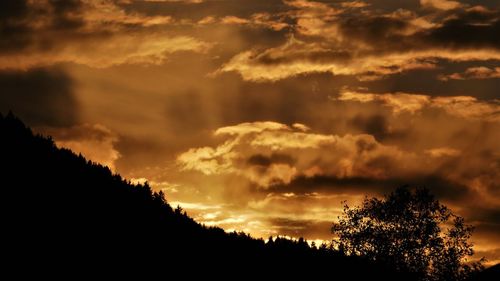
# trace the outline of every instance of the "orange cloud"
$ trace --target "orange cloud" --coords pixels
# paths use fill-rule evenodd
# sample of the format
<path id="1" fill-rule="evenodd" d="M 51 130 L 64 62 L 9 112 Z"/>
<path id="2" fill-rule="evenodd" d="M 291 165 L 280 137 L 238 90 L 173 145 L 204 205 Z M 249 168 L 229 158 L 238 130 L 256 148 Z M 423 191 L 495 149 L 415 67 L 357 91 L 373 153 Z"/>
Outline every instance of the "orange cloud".
<path id="1" fill-rule="evenodd" d="M 341 7 L 348 8 L 362 8 L 370 6 L 370 4 L 362 1 L 345 1 L 347 2 L 342 2 L 340 3 Z"/>
<path id="2" fill-rule="evenodd" d="M 441 109 L 450 115 L 468 119 L 478 119 L 488 121 L 496 122 L 500 121 L 500 104 L 498 100 L 485 101 L 481 101 L 473 97 L 469 96 L 435 97 L 420 94 L 398 93 L 386 93 L 380 94 L 356 92 L 347 90 L 340 93 L 339 97 L 335 99 L 342 101 L 352 101 L 364 103 L 371 102 L 379 102 L 386 106 L 391 108 L 396 115 L 403 112 L 408 112 L 413 114 L 421 111 L 426 108 Z"/>
<path id="3" fill-rule="evenodd" d="M 169 16 L 147 16 L 136 13 L 128 13 L 120 7 L 116 5 L 114 1 L 106 0 L 102 1 L 86 0 L 82 0 L 83 6 L 81 9 L 81 17 L 85 20 L 86 26 L 84 27 L 94 31 L 97 27 L 102 27 L 105 25 L 109 26 L 115 24 L 121 25 L 124 24 L 135 24 L 147 27 L 148 26 L 161 25 L 170 23 L 174 20 Z"/>
<path id="4" fill-rule="evenodd" d="M 467 69 L 462 73 L 454 73 L 446 75 L 441 75 L 437 78 L 443 81 L 453 80 L 457 80 L 480 79 L 491 79 L 500 78 L 500 67 L 491 68 L 480 66 L 482 67 L 472 67 Z"/>
<path id="5" fill-rule="evenodd" d="M 177 161 L 181 164 L 183 170 L 196 170 L 201 172 L 206 175 L 228 173 L 233 171 L 232 163 L 232 159 L 236 157 L 236 154 L 232 150 L 237 141 L 229 141 L 215 148 L 208 147 L 196 148 L 191 149 L 188 151 L 181 154 L 177 157 Z"/>
<path id="6" fill-rule="evenodd" d="M 468 8 L 455 1 L 439 0 L 423 0 L 422 5 L 455 10 L 454 15 L 445 18 L 438 16 L 439 12 L 433 12 L 423 15 L 416 12 L 402 9 L 388 13 L 372 11 L 364 12 L 349 11 L 353 14 L 348 14 L 346 8 L 339 8 L 323 3 L 311 1 L 286 1 L 286 5 L 295 8 L 286 12 L 288 18 L 293 19 L 297 22 L 289 27 L 294 31 L 285 44 L 266 49 L 252 49 L 241 52 L 233 57 L 216 72 L 238 72 L 244 80 L 260 82 L 267 81 L 276 81 L 295 76 L 316 73 L 330 73 L 334 75 L 352 75 L 363 81 L 376 80 L 390 75 L 417 69 L 435 69 L 441 59 L 453 62 L 500 60 L 500 52 L 494 38 L 498 16 L 495 11 L 480 7 Z M 469 35 L 461 37 L 450 31 L 457 24 L 471 29 L 471 33 L 485 33 L 484 39 L 479 40 Z M 479 21 L 468 15 L 475 13 L 484 15 Z"/>
<path id="7" fill-rule="evenodd" d="M 456 1 L 448 0 L 420 0 L 420 4 L 424 7 L 427 8 L 431 8 L 441 10 L 451 10 L 459 8 L 463 6 L 460 2 Z"/>
<path id="8" fill-rule="evenodd" d="M 0 68 L 12 69 L 13 68 L 19 68 L 23 69 L 43 66 L 66 62 L 71 62 L 97 68 L 106 68 L 114 65 L 127 64 L 144 64 L 156 65 L 164 63 L 172 53 L 182 51 L 204 52 L 208 49 L 210 45 L 190 37 L 183 36 L 171 37 L 167 37 L 158 33 L 141 33 L 137 34 L 130 33 L 126 34 L 118 34 L 106 39 L 102 40 L 85 39 L 79 42 L 72 42 L 62 46 L 41 53 L 33 52 L 29 52 L 5 56 L 0 56 Z"/>
<path id="9" fill-rule="evenodd" d="M 126 11 L 111 0 L 100 1 L 84 0 L 72 9 L 56 15 L 54 6 L 47 1 L 32 1 L 28 3 L 31 18 L 19 21 L 26 33 L 18 36 L 31 38 L 31 45 L 6 54 L 0 54 L 0 69 L 24 69 L 70 62 L 100 68 L 123 64 L 160 64 L 166 61 L 170 54 L 181 51 L 206 52 L 211 45 L 189 36 L 183 35 L 171 35 L 154 27 L 169 25 L 174 21 L 171 16 L 150 16 Z M 54 26 L 67 24 L 67 27 Z"/>
<path id="10" fill-rule="evenodd" d="M 376 141 L 373 136 L 364 134 L 343 136 L 319 134 L 304 132 L 302 128 L 292 127 L 272 122 L 257 122 L 242 124 L 218 129 L 215 134 L 220 137 L 225 136 L 229 139 L 217 147 L 204 147 L 191 149 L 179 155 L 177 161 L 181 169 L 199 171 L 207 175 L 228 174 L 239 175 L 264 188 L 277 184 L 285 184 L 289 183 L 298 176 L 330 175 L 341 178 L 346 177 L 371 177 L 381 179 L 389 177 L 388 172 L 407 174 L 410 170 L 421 169 L 414 165 L 400 165 L 396 164 L 403 162 L 413 163 L 418 156 L 412 153 L 406 152 L 392 146 L 386 146 Z M 388 169 L 388 164 L 392 169 Z"/>
<path id="11" fill-rule="evenodd" d="M 360 80 L 376 80 L 388 75 L 416 69 L 431 69 L 436 67 L 435 59 L 444 59 L 452 61 L 491 60 L 500 60 L 500 51 L 490 50 L 450 50 L 440 49 L 404 52 L 384 53 L 383 54 L 329 47 L 319 43 L 307 43 L 291 37 L 285 45 L 268 49 L 262 52 L 252 51 L 245 51 L 235 56 L 220 68 L 217 73 L 236 71 L 246 80 L 259 82 L 266 81 L 275 81 L 299 75 L 315 73 L 330 73 L 334 75 L 355 75 Z"/>
<path id="12" fill-rule="evenodd" d="M 343 91 L 337 99 L 343 101 L 355 101 L 363 103 L 372 102 L 377 101 L 382 103 L 387 106 L 391 107 L 395 113 L 407 112 L 414 113 L 419 111 L 426 106 L 431 103 L 431 97 L 424 95 L 401 93 L 385 94 L 362 93 L 350 91 Z"/>
<path id="13" fill-rule="evenodd" d="M 285 130 L 289 130 L 288 126 L 277 122 L 267 121 L 262 122 L 251 122 L 243 123 L 233 126 L 229 126 L 220 128 L 215 131 L 215 135 L 243 135 L 251 133 L 260 133 L 267 130 L 274 131 Z"/>
<path id="14" fill-rule="evenodd" d="M 456 149 L 445 147 L 441 147 L 439 148 L 435 148 L 424 151 L 432 157 L 438 157 L 436 158 L 442 157 L 452 156 L 451 157 L 459 156 L 461 153 L 462 152 Z"/>

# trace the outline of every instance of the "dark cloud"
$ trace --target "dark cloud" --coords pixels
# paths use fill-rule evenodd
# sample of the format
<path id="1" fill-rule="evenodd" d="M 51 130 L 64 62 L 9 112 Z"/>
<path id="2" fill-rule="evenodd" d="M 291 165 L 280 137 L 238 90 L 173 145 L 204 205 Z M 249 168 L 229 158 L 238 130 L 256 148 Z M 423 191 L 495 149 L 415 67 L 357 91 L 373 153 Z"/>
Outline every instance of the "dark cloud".
<path id="1" fill-rule="evenodd" d="M 204 99 L 202 95 L 191 90 L 188 90 L 187 92 L 166 96 L 166 112 L 168 116 L 175 118 L 174 120 L 170 119 L 169 121 L 175 121 L 173 122 L 169 122 L 172 129 L 181 133 L 190 132 L 197 132 L 209 126 L 210 118 L 206 109 Z M 174 122 L 181 120 L 183 122 Z"/>
<path id="2" fill-rule="evenodd" d="M 207 16 L 214 16 L 218 17 L 229 16 L 234 16 L 246 18 L 256 13 L 277 13 L 289 10 L 282 0 L 223 0 L 221 1 L 204 1 L 197 3 L 186 1 L 169 1 L 159 2 L 135 1 L 131 3 L 122 5 L 128 12 L 138 12 L 149 15 L 171 15 L 180 18 L 186 18 L 196 20 L 200 20 Z"/>
<path id="3" fill-rule="evenodd" d="M 367 115 L 359 114 L 352 118 L 349 122 L 353 127 L 359 129 L 361 133 L 366 133 L 372 135 L 379 141 L 383 141 L 389 138 L 399 138 L 405 136 L 405 131 L 401 130 L 394 131 L 390 126 L 390 122 L 387 117 L 381 114 Z"/>
<path id="4" fill-rule="evenodd" d="M 410 27 L 409 22 L 405 19 L 398 18 L 381 15 L 373 15 L 354 17 L 350 14 L 347 14 L 339 23 L 341 32 L 351 40 L 359 40 L 365 42 L 369 42 L 373 43 L 378 42 L 377 48 L 382 49 L 390 48 L 393 49 L 405 49 L 409 47 L 409 43 L 406 42 L 407 38 L 401 34 Z"/>
<path id="5" fill-rule="evenodd" d="M 500 79 L 474 80 L 453 80 L 443 81 L 436 78 L 443 73 L 452 73 L 461 72 L 470 67 L 481 65 L 494 67 L 498 63 L 494 61 L 481 62 L 477 61 L 465 62 L 451 62 L 439 61 L 439 68 L 432 70 L 415 70 L 392 75 L 376 81 L 368 81 L 355 83 L 360 86 L 368 88 L 380 93 L 395 92 L 422 93 L 432 96 L 472 96 L 482 100 L 494 99 L 499 95 L 497 90 L 500 86 Z"/>
<path id="6" fill-rule="evenodd" d="M 28 10 L 27 1 L 19 0 L 5 0 L 0 2 L 0 19 L 2 22 L 24 17 L 27 14 Z"/>
<path id="7" fill-rule="evenodd" d="M 52 20 L 52 27 L 55 29 L 65 29 L 72 30 L 77 29 L 83 26 L 85 22 L 84 18 L 80 15 L 82 11 L 83 5 L 81 0 L 50 0 L 49 3 L 52 6 L 54 13 Z"/>
<path id="8" fill-rule="evenodd" d="M 424 33 L 423 36 L 424 41 L 428 40 L 431 44 L 435 44 L 444 47 L 457 49 L 478 48 L 491 48 L 500 49 L 500 39 L 498 35 L 500 32 L 500 13 L 497 11 L 490 11 L 474 10 L 472 11 L 464 12 L 443 22 L 440 26 Z"/>
<path id="9" fill-rule="evenodd" d="M 372 44 L 376 44 L 377 49 L 382 52 L 386 52 L 416 50 L 429 49 L 437 47 L 441 48 L 458 49 L 485 48 L 500 49 L 500 38 L 496 35 L 500 33 L 500 14 L 498 10 L 492 10 L 481 8 L 475 9 L 464 9 L 451 11 L 442 18 L 434 19 L 435 27 L 426 28 L 419 32 L 407 34 L 406 33 L 412 26 L 416 14 L 404 16 L 389 16 L 385 14 L 375 14 L 362 17 L 354 17 L 350 14 L 345 15 L 345 18 L 340 21 L 340 26 L 344 35 L 351 40 L 358 40 Z"/>
<path id="10" fill-rule="evenodd" d="M 491 8 L 500 8 L 500 3 L 496 0 L 461 0 L 460 2 L 466 3 L 467 4 L 471 6 L 479 5 Z"/>
<path id="11" fill-rule="evenodd" d="M 277 192 L 293 192 L 296 194 L 302 194 L 314 192 L 320 192 L 328 194 L 337 194 L 341 193 L 358 194 L 365 194 L 376 195 L 387 194 L 398 187 L 406 185 L 429 188 L 439 199 L 457 201 L 466 199 L 468 195 L 472 194 L 470 190 L 465 186 L 445 179 L 442 176 L 417 176 L 405 179 L 399 178 L 379 179 L 364 177 L 347 177 L 341 178 L 333 176 L 318 176 L 308 177 L 300 176 L 294 179 L 287 185 L 277 185 L 272 187 L 271 190 Z"/>
<path id="12" fill-rule="evenodd" d="M 164 61 L 169 54 L 180 51 L 205 52 L 211 45 L 183 34 L 178 36 L 169 34 L 166 28 L 171 21 L 171 17 L 150 17 L 137 13 L 127 13 L 118 7 L 116 1 L 110 0 L 91 1 L 69 0 L 65 1 L 51 0 L 49 1 L 25 1 L 23 6 L 19 7 L 12 5 L 5 8 L 15 9 L 13 15 L 1 20 L 0 25 L 0 52 L 9 56 L 0 56 L 0 69 L 22 69 L 52 65 L 59 63 L 70 62 L 103 68 L 121 64 L 158 64 Z"/>
<path id="13" fill-rule="evenodd" d="M 451 10 L 439 16 L 434 15 L 434 27 L 426 28 L 418 32 L 408 32 L 414 27 L 414 21 L 418 14 L 409 11 L 392 14 L 376 13 L 360 16 L 355 16 L 351 13 L 342 15 L 337 19 L 333 20 L 332 24 L 338 23 L 343 35 L 351 41 L 356 40 L 375 45 L 378 51 L 385 52 L 416 50 L 435 47 L 457 49 L 484 48 L 500 48 L 500 39 L 496 35 L 500 33 L 500 12 L 494 9 L 478 8 Z"/>
<path id="14" fill-rule="evenodd" d="M 294 53 L 286 56 L 282 56 L 278 57 L 274 55 L 270 54 L 264 54 L 258 57 L 258 62 L 267 65 L 277 65 L 291 62 L 299 60 L 306 60 L 312 62 L 325 63 L 346 62 L 352 59 L 352 54 L 347 51 L 325 50 L 320 50 L 312 52 L 309 50 L 304 49 L 304 50 L 294 52 Z"/>
<path id="15" fill-rule="evenodd" d="M 414 10 L 419 8 L 420 6 L 420 0 L 408 0 L 404 1 L 396 0 L 366 0 L 368 1 L 363 1 L 370 4 L 371 6 L 369 7 L 379 10 L 387 11 L 388 12 L 400 9 Z M 337 0 L 337 2 L 342 2 L 345 0 Z"/>
<path id="16" fill-rule="evenodd" d="M 465 211 L 467 216 L 473 221 L 478 222 L 478 226 L 483 232 L 488 233 L 495 233 L 500 236 L 498 229 L 500 229 L 500 210 L 496 208 L 492 207 L 476 206 L 472 209 L 466 209 Z M 470 201 L 467 203 L 475 203 Z"/>
<path id="17" fill-rule="evenodd" d="M 81 0 L 51 0 L 46 3 L 49 5 L 34 6 L 29 4 L 27 0 L 6 0 L 0 2 L 0 52 L 18 52 L 27 47 L 35 47 L 43 49 L 49 47 L 51 43 L 41 41 L 38 37 L 41 31 L 34 25 L 34 21 L 38 20 L 46 25 L 43 32 L 50 30 L 54 31 L 61 30 L 76 30 L 84 25 L 84 19 L 80 16 L 82 5 Z"/>
<path id="18" fill-rule="evenodd" d="M 165 111 L 166 119 L 171 128 L 184 134 L 198 133 L 200 129 L 213 130 L 223 126 L 258 120 L 271 120 L 287 124 L 292 124 L 298 122 L 304 122 L 309 125 L 323 129 L 331 128 L 332 120 L 325 120 L 326 124 L 321 124 L 314 115 L 324 113 L 317 108 L 328 107 L 328 96 L 337 81 L 323 75 L 285 80 L 278 83 L 254 83 L 242 82 L 235 74 L 226 74 L 214 79 L 201 78 L 198 83 L 191 83 L 179 74 L 172 73 L 167 79 L 172 79 L 172 85 L 177 84 L 179 80 L 184 81 L 183 88 L 190 88 L 186 90 L 176 89 L 174 85 L 168 91 L 169 95 L 165 97 Z M 183 71 L 181 65 L 177 71 Z"/>
<path id="19" fill-rule="evenodd" d="M 29 11 L 26 1 L 18 0 L 8 0 L 4 1 L 0 1 L 0 52 L 14 51 L 27 45 L 31 42 L 29 36 L 26 35 L 30 29 L 24 22 L 27 18 Z"/>
<path id="20" fill-rule="evenodd" d="M 258 166 L 267 167 L 273 164 L 287 164 L 292 165 L 296 162 L 295 161 L 290 155 L 277 153 L 273 153 L 269 156 L 268 156 L 260 154 L 253 155 L 247 159 L 247 164 L 254 166 Z"/>
<path id="21" fill-rule="evenodd" d="M 0 72 L 0 111 L 5 112 L 11 110 L 32 126 L 67 126 L 75 124 L 78 120 L 78 104 L 74 95 L 74 89 L 73 80 L 65 72 L 55 69 L 35 69 L 27 71 L 4 71 Z"/>

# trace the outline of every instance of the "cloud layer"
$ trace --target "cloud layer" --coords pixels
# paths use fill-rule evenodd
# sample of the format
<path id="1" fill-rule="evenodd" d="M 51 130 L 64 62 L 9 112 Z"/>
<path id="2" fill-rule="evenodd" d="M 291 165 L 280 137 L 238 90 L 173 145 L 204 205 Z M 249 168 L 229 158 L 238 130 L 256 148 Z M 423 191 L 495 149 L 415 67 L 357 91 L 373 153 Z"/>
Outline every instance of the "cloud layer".
<path id="1" fill-rule="evenodd" d="M 99 68 L 122 64 L 162 64 L 171 53 L 182 51 L 204 52 L 209 48 L 209 44 L 188 36 L 171 35 L 162 30 L 172 22 L 172 16 L 149 16 L 138 13 L 128 13 L 114 1 L 110 0 L 100 1 L 82 0 L 60 1 L 35 1 L 23 0 L 13 5 L 10 0 L 3 4 L 12 12 L 0 17 L 1 32 L 0 47 L 2 51 L 0 55 L 0 68 L 7 69 L 24 69 L 32 67 L 39 67 L 68 62 L 86 65 Z"/>

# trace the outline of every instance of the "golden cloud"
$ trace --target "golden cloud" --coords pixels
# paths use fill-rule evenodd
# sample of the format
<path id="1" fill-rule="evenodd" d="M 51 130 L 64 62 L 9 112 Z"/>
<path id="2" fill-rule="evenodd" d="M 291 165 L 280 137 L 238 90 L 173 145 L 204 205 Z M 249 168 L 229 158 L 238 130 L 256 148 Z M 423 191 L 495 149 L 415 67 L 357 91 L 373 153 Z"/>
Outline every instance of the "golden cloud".
<path id="1" fill-rule="evenodd" d="M 338 8 L 324 3 L 298 0 L 284 2 L 289 6 L 295 8 L 286 12 L 287 17 L 297 22 L 289 27 L 294 31 L 285 44 L 267 49 L 253 49 L 240 52 L 221 67 L 216 73 L 230 72 L 234 71 L 240 74 L 244 80 L 260 82 L 265 81 L 275 81 L 295 76 L 316 73 L 330 73 L 334 75 L 352 75 L 363 81 L 380 79 L 386 76 L 416 69 L 435 69 L 441 59 L 454 62 L 500 60 L 500 53 L 497 42 L 486 35 L 484 40 L 476 42 L 473 37 L 465 36 L 461 37 L 449 31 L 453 25 L 462 25 L 466 28 L 476 28 L 470 32 L 482 32 L 493 36 L 498 18 L 497 12 L 480 6 L 468 8 L 455 1 L 439 0 L 422 0 L 422 5 L 443 9 L 453 9 L 453 15 L 443 19 L 438 11 L 422 15 L 412 11 L 400 9 L 389 13 L 382 13 L 373 11 L 348 14 L 342 4 Z M 475 13 L 484 15 L 479 21 L 468 15 Z M 357 2 L 346 2 L 344 6 L 354 5 L 358 6 Z"/>
<path id="2" fill-rule="evenodd" d="M 340 3 L 341 7 L 348 8 L 362 8 L 370 6 L 370 4 L 362 1 L 358 1 L 354 0 L 356 1 L 350 1 L 342 2 Z"/>
<path id="3" fill-rule="evenodd" d="M 420 4 L 424 7 L 427 8 L 431 8 L 441 10 L 451 10 L 459 8 L 463 6 L 460 2 L 456 1 L 448 0 L 420 0 Z"/>
<path id="4" fill-rule="evenodd" d="M 491 79 L 500 78 L 500 67 L 489 68 L 481 66 L 479 67 L 472 67 L 467 69 L 462 73 L 454 73 L 446 75 L 441 75 L 437 78 L 443 81 L 456 80 L 481 79 Z"/>
<path id="5" fill-rule="evenodd" d="M 215 131 L 215 135 L 243 135 L 251 133 L 260 133 L 267 130 L 274 131 L 289 130 L 288 126 L 277 122 L 267 121 L 262 122 L 251 122 L 243 123 L 233 126 L 229 126 L 220 128 Z"/>
<path id="6" fill-rule="evenodd" d="M 206 52 L 212 45 L 189 36 L 183 35 L 171 35 L 155 27 L 171 24 L 173 20 L 170 16 L 150 16 L 126 11 L 111 0 L 100 1 L 82 0 L 79 4 L 66 11 L 56 13 L 56 4 L 46 1 L 28 1 L 30 19 L 19 19 L 16 25 L 22 26 L 23 34 L 17 34 L 21 38 L 30 38 L 31 45 L 21 46 L 14 52 L 0 53 L 0 69 L 24 69 L 69 62 L 100 68 L 108 67 L 121 64 L 162 64 L 171 53 L 183 51 Z"/>
<path id="7" fill-rule="evenodd" d="M 81 9 L 81 16 L 85 21 L 87 29 L 94 30 L 97 28 L 105 26 L 109 27 L 111 25 L 116 24 L 120 25 L 127 24 L 139 25 L 147 27 L 148 26 L 161 25 L 171 23 L 173 20 L 171 16 L 147 16 L 136 13 L 128 13 L 124 10 L 115 4 L 115 1 L 109 0 L 100 1 L 88 0 L 82 0 L 83 7 Z"/>
<path id="8" fill-rule="evenodd" d="M 419 111 L 426 106 L 431 103 L 431 97 L 424 95 L 403 93 L 385 94 L 362 93 L 353 91 L 343 91 L 337 99 L 341 101 L 354 101 L 364 103 L 377 101 L 382 103 L 387 106 L 391 107 L 395 113 L 407 112 L 414 113 Z"/>
<path id="9" fill-rule="evenodd" d="M 236 154 L 232 150 L 237 141 L 229 141 L 215 148 L 207 147 L 189 149 L 191 150 L 183 153 L 177 157 L 177 161 L 181 164 L 183 170 L 196 170 L 201 172 L 206 175 L 218 174 L 232 172 L 233 170 L 232 163 L 232 159 L 236 157 Z"/>
<path id="10" fill-rule="evenodd" d="M 292 36 L 285 45 L 268 49 L 262 52 L 252 51 L 245 51 L 235 56 L 220 68 L 217 73 L 234 71 L 239 73 L 244 80 L 260 82 L 265 81 L 275 81 L 303 74 L 320 73 L 330 73 L 334 75 L 355 75 L 361 81 L 379 79 L 387 75 L 418 69 L 432 69 L 436 67 L 435 59 L 444 59 L 457 62 L 461 61 L 484 60 L 500 60 L 500 51 L 490 50 L 448 50 L 440 49 L 404 52 L 385 53 L 379 54 L 354 50 L 329 48 L 320 43 L 307 43 L 297 39 Z"/>
<path id="11" fill-rule="evenodd" d="M 467 119 L 476 119 L 494 122 L 500 121 L 500 102 L 497 100 L 481 101 L 474 97 L 468 96 L 434 97 L 420 94 L 398 93 L 383 93 L 381 94 L 367 93 L 345 90 L 336 99 L 342 101 L 353 101 L 362 103 L 373 102 L 379 102 L 386 106 L 391 108 L 395 114 L 405 112 L 414 113 L 419 112 L 426 108 L 431 108 L 443 110 L 450 115 Z"/>
<path id="12" fill-rule="evenodd" d="M 287 184 L 297 177 L 302 176 L 311 177 L 319 175 L 326 175 L 341 178 L 364 177 L 379 179 L 386 179 L 390 177 L 389 170 L 394 175 L 403 176 L 413 173 L 422 173 L 431 169 L 437 165 L 417 165 L 417 163 L 429 162 L 430 158 L 424 153 L 420 155 L 382 144 L 375 140 L 373 136 L 365 134 L 340 136 L 304 132 L 302 127 L 293 127 L 273 122 L 255 122 L 220 128 L 215 132 L 215 136 L 228 138 L 221 145 L 214 147 L 193 148 L 179 155 L 177 161 L 183 171 L 189 170 L 198 171 L 208 175 L 227 175 L 232 174 L 242 176 L 261 187 L 267 188 L 276 184 Z M 441 148 L 441 152 L 432 150 L 434 156 L 439 153 L 452 156 L 455 150 L 448 148 Z"/>
<path id="13" fill-rule="evenodd" d="M 58 46 L 51 50 L 42 53 L 32 52 L 25 52 L 18 54 L 3 56 L 0 55 L 0 68 L 8 69 L 19 68 L 23 69 L 48 65 L 66 62 L 71 62 L 97 68 L 106 68 L 114 65 L 127 64 L 147 64 L 156 65 L 164 63 L 172 53 L 182 51 L 204 52 L 211 46 L 194 38 L 184 36 L 168 37 L 160 33 L 141 33 L 137 34 L 129 33 L 127 34 L 118 34 L 102 40 L 86 39 L 81 41 L 69 42 L 63 46 Z"/>
<path id="14" fill-rule="evenodd" d="M 453 157 L 458 156 L 461 154 L 461 151 L 447 147 L 440 147 L 442 148 L 437 148 L 429 149 L 424 152 L 428 153 L 431 157 L 445 157 L 449 156 Z"/>

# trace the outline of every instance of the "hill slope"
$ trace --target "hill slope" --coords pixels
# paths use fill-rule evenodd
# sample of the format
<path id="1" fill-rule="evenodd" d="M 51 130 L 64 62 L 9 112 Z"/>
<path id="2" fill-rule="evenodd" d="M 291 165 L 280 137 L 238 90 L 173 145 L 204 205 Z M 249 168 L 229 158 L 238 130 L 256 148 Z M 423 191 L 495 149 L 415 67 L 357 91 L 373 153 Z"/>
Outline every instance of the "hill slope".
<path id="1" fill-rule="evenodd" d="M 221 229 L 201 226 L 179 210 L 173 210 L 161 194 L 153 192 L 147 185 L 132 185 L 117 175 L 113 175 L 108 168 L 92 163 L 68 150 L 57 148 L 50 138 L 35 135 L 19 120 L 11 114 L 5 117 L 0 115 L 1 198 L 4 242 L 2 246 L 4 255 L 8 261 L 7 268 L 18 269 L 17 274 L 66 274 L 101 272 L 136 272 L 165 276 L 175 275 L 213 277 L 220 279 L 272 276 L 282 278 L 306 275 L 310 279 L 322 276 L 335 280 L 341 280 L 348 276 L 350 280 L 384 279 L 409 280 L 408 276 L 398 275 L 385 267 L 366 262 L 359 258 L 347 257 L 327 247 L 320 249 L 310 248 L 304 241 L 296 242 L 284 239 L 265 242 L 241 233 L 226 233 Z"/>

